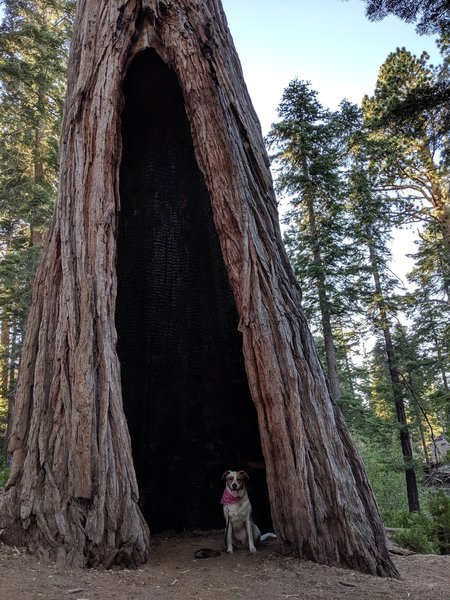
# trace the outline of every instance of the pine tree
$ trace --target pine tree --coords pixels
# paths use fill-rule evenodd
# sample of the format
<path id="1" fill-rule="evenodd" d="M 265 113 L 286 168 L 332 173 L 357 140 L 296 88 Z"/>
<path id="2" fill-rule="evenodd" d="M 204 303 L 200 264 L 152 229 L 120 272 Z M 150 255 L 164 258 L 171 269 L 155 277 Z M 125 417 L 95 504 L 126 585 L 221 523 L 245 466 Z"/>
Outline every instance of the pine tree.
<path id="1" fill-rule="evenodd" d="M 405 473 L 409 511 L 419 511 L 419 498 L 415 470 L 412 463 L 413 453 L 405 406 L 405 396 L 400 376 L 397 353 L 394 346 L 391 319 L 395 309 L 386 290 L 394 288 L 388 274 L 388 263 L 390 256 L 387 245 L 392 225 L 389 215 L 388 204 L 389 200 L 386 196 L 376 193 L 379 171 L 377 166 L 370 163 L 367 152 L 367 141 L 362 134 L 355 136 L 354 153 L 354 165 L 349 178 L 349 198 L 354 225 L 355 238 L 365 250 L 366 267 L 373 281 L 373 289 L 371 302 L 374 327 L 382 335 L 384 351 L 389 375 L 390 387 L 389 394 L 392 398 L 399 429 L 400 442 L 405 466 Z"/>
<path id="2" fill-rule="evenodd" d="M 420 34 L 429 34 L 439 33 L 441 36 L 450 34 L 450 9 L 447 0 L 365 0 L 367 6 L 366 13 L 369 19 L 375 21 L 381 20 L 390 14 L 397 16 L 407 22 L 417 22 L 416 30 Z"/>
<path id="3" fill-rule="evenodd" d="M 437 373 L 431 356 L 423 352 L 424 346 L 420 342 L 420 333 L 414 328 L 409 328 L 399 324 L 394 329 L 393 336 L 398 362 L 399 373 L 405 396 L 410 429 L 415 432 L 416 436 L 420 443 L 425 461 L 429 463 L 427 445 L 441 432 L 442 420 L 442 411 L 435 400 L 432 390 L 436 391 L 435 386 L 437 382 L 436 377 Z"/>
<path id="4" fill-rule="evenodd" d="M 338 399 L 341 393 L 338 371 L 334 330 L 338 327 L 338 319 L 349 313 L 354 297 L 354 249 L 347 236 L 345 217 L 345 202 L 340 171 L 343 158 L 342 147 L 353 108 L 347 103 L 335 114 L 321 107 L 315 92 L 308 83 L 294 79 L 285 90 L 278 111 L 280 121 L 274 124 L 267 139 L 276 166 L 278 191 L 290 199 L 291 208 L 286 219 L 288 226 L 285 237 L 285 244 L 296 275 L 303 288 L 303 303 L 312 323 L 317 323 L 322 333 L 328 374 L 333 398 Z"/>
<path id="5" fill-rule="evenodd" d="M 66 68 L 74 3 L 67 0 L 4 0 L 3 4 L 4 16 L 0 31 L 0 242 L 2 256 L 0 262 L 0 310 L 4 340 L 1 357 L 3 377 L 2 395 L 12 402 L 17 366 L 27 314 L 31 299 L 31 285 L 55 200 L 58 175 L 59 134 L 65 88 Z"/>
<path id="6" fill-rule="evenodd" d="M 420 315 L 416 331 L 422 330 L 423 317 L 428 316 L 430 327 L 422 341 L 416 335 L 416 343 L 421 344 L 424 355 L 422 368 L 436 357 L 440 372 L 437 396 L 444 400 L 448 397 L 446 390 L 447 368 L 441 351 L 436 355 L 436 348 L 446 347 L 447 343 L 438 333 L 440 319 L 432 316 L 437 310 L 445 320 L 450 300 L 450 207 L 449 184 L 450 180 L 449 139 L 448 78 L 444 77 L 448 69 L 448 62 L 444 61 L 442 66 L 434 68 L 428 64 L 428 57 L 425 53 L 418 58 L 403 49 L 399 49 L 394 53 L 390 54 L 381 68 L 374 96 L 363 101 L 365 121 L 372 145 L 373 158 L 381 167 L 379 187 L 390 195 L 398 223 L 418 223 L 419 229 L 417 243 L 418 249 L 415 255 L 416 266 L 409 280 L 416 285 L 414 300 L 410 299 L 411 314 Z M 428 345 L 425 341 L 434 332 L 434 345 Z M 442 48 L 445 57 L 445 44 Z"/>
<path id="7" fill-rule="evenodd" d="M 21 234 L 27 233 L 30 245 L 41 245 L 51 215 L 56 189 L 58 170 L 59 134 L 64 96 L 72 11 L 74 3 L 62 0 L 46 1 L 8 0 L 5 4 L 5 16 L 1 27 L 0 50 L 0 76 L 2 84 L 0 96 L 0 124 L 2 131 L 1 148 L 1 205 L 4 216 L 17 226 L 21 225 Z"/>
<path id="8" fill-rule="evenodd" d="M 397 49 L 396 53 L 391 53 L 381 67 L 374 95 L 370 98 L 365 97 L 363 104 L 365 123 L 370 131 L 373 157 L 382 167 L 381 188 L 398 198 L 398 216 L 404 222 L 419 221 L 423 223 L 435 222 L 435 232 L 439 237 L 442 250 L 442 275 L 444 288 L 449 290 L 450 264 L 450 209 L 449 186 L 450 171 L 447 159 L 449 138 L 442 127 L 444 117 L 441 111 L 424 109 L 417 115 L 400 119 L 391 117 L 406 98 L 416 98 L 433 86 L 436 73 L 428 64 L 428 56 L 425 52 L 419 59 L 404 49 Z"/>
<path id="9" fill-rule="evenodd" d="M 407 296 L 405 310 L 412 323 L 412 342 L 417 349 L 417 359 L 418 365 L 415 371 L 420 371 L 425 382 L 420 398 L 427 407 L 427 411 L 433 415 L 439 429 L 448 435 L 450 431 L 450 383 L 449 379 L 450 331 L 449 325 L 450 315 L 450 308 L 447 300 L 448 294 L 442 288 L 441 262 L 435 259 L 439 256 L 429 239 L 421 240 L 418 251 L 415 255 L 416 264 L 414 268 L 408 275 L 408 280 L 414 287 Z"/>

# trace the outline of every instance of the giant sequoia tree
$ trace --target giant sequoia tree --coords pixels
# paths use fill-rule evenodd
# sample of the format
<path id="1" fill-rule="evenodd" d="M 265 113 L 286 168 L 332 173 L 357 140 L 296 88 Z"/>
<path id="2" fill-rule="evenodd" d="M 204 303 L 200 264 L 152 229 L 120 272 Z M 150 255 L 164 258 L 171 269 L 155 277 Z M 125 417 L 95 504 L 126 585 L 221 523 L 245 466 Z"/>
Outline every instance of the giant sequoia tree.
<path id="1" fill-rule="evenodd" d="M 282 247 L 274 195 L 260 130 L 219 1 L 80 0 L 75 25 L 63 129 L 59 198 L 46 250 L 37 277 L 23 354 L 10 447 L 13 457 L 12 472 L 0 502 L 2 538 L 72 564 L 137 564 L 147 559 L 149 536 L 146 519 L 154 529 L 167 527 L 168 506 L 176 526 L 203 526 L 218 503 L 218 488 L 211 484 L 229 463 L 250 464 L 264 457 L 271 516 L 281 543 L 302 557 L 382 575 L 397 576 L 389 557 L 377 508 L 362 465 L 339 412 L 330 399 L 323 372 L 300 306 L 300 293 Z M 184 514 L 179 499 L 181 485 L 192 485 L 185 497 L 189 510 Z"/>

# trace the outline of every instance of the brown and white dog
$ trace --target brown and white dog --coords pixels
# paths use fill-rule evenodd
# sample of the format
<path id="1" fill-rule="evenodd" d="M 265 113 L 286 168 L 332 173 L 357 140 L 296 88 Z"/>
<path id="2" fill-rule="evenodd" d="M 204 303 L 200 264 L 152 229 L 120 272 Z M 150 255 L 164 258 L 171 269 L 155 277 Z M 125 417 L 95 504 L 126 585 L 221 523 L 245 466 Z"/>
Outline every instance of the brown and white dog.
<path id="1" fill-rule="evenodd" d="M 245 471 L 235 471 L 227 470 L 221 478 L 226 480 L 226 485 L 221 502 L 226 523 L 225 538 L 225 544 L 228 553 L 233 553 L 233 546 L 238 547 L 248 546 L 250 552 L 256 552 L 256 546 L 261 538 L 261 533 L 259 529 L 252 521 L 252 510 L 245 484 L 246 480 L 250 478 Z"/>

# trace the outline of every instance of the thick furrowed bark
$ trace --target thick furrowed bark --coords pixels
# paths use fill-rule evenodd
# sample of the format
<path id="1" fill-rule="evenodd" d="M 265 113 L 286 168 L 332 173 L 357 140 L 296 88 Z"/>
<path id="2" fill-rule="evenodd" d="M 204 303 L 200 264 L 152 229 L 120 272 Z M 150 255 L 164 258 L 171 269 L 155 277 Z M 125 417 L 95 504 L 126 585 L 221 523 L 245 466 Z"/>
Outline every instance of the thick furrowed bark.
<path id="1" fill-rule="evenodd" d="M 115 331 L 117 214 L 120 205 L 119 192 L 121 85 L 133 56 L 146 47 L 153 48 L 175 73 L 182 91 L 196 157 L 209 193 L 215 224 L 238 315 L 249 387 L 257 412 L 274 524 L 280 539 L 296 554 L 327 564 L 343 565 L 370 573 L 391 576 L 398 575 L 388 556 L 378 512 L 360 460 L 339 414 L 330 399 L 322 369 L 300 307 L 300 294 L 282 245 L 274 193 L 260 128 L 249 98 L 220 2 L 133 0 L 127 3 L 86 0 L 79 2 L 71 62 L 63 134 L 60 192 L 49 243 L 37 279 L 24 352 L 10 449 L 13 453 L 13 471 L 2 501 L 2 533 L 9 542 L 25 541 L 31 548 L 73 564 L 135 564 L 146 560 L 149 540 L 147 528 L 137 505 L 137 488 L 127 426 L 123 410 Z"/>

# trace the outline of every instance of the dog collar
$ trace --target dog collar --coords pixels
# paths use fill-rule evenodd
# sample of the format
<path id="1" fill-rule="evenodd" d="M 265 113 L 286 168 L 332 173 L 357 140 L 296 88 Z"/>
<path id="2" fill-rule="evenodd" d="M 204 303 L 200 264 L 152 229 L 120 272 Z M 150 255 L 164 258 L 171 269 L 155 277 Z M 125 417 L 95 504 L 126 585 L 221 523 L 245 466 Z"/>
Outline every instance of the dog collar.
<path id="1" fill-rule="evenodd" d="M 241 497 L 237 495 L 235 496 L 230 493 L 227 488 L 225 488 L 221 501 L 222 506 L 223 505 L 228 505 L 232 504 L 237 503 L 241 500 Z"/>

